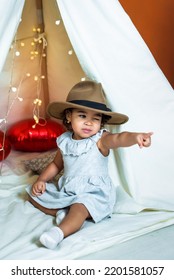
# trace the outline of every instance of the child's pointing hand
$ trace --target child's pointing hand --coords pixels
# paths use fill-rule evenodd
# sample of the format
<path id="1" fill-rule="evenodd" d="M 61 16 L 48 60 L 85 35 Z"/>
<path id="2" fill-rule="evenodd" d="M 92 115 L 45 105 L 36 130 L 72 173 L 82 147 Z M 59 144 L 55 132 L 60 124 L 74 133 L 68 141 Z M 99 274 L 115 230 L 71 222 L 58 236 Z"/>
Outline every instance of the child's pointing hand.
<path id="1" fill-rule="evenodd" d="M 154 132 L 151 132 L 147 133 L 141 133 L 137 134 L 137 144 L 138 144 L 140 148 L 147 147 L 149 147 L 151 144 L 151 137 L 153 133 Z"/>

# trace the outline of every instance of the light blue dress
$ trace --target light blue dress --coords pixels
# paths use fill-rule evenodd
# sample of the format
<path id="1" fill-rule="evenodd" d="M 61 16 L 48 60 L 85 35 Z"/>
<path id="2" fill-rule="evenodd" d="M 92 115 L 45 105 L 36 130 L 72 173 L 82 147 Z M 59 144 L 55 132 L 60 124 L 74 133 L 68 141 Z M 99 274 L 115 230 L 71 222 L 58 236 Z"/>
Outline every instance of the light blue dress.
<path id="1" fill-rule="evenodd" d="M 54 209 L 58 208 L 58 209 L 67 207 L 75 203 L 81 203 L 85 205 L 89 212 L 94 222 L 98 222 L 107 217 L 111 216 L 115 202 L 116 196 L 115 188 L 108 174 L 108 157 L 103 156 L 99 150 L 96 143 L 101 137 L 104 130 L 100 130 L 98 133 L 89 138 L 78 140 L 74 140 L 72 137 L 72 132 L 66 132 L 57 138 L 57 144 L 61 151 L 64 163 L 64 173 L 58 182 L 58 187 L 51 183 L 46 183 L 46 191 L 41 196 L 35 197 L 31 195 L 31 186 L 27 186 L 27 191 L 32 198 L 38 203 L 44 207 Z"/>

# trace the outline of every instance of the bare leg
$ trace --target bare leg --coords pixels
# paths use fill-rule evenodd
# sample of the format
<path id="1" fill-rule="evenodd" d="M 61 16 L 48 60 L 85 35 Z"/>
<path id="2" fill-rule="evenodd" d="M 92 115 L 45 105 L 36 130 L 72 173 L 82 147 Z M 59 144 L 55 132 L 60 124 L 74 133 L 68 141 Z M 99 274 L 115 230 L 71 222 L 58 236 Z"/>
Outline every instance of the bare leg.
<path id="1" fill-rule="evenodd" d="M 52 227 L 49 231 L 43 233 L 40 237 L 40 242 L 46 247 L 50 249 L 54 249 L 63 239 L 63 238 L 68 236 L 74 233 L 80 229 L 84 222 L 87 218 L 90 218 L 90 215 L 87 209 L 84 205 L 80 203 L 77 203 L 70 206 L 70 210 L 66 216 L 59 225 L 60 226 L 56 226 Z"/>
<path id="2" fill-rule="evenodd" d="M 73 233 L 74 233 L 80 229 L 84 222 L 87 218 L 90 218 L 90 215 L 87 209 L 84 205 L 80 203 L 77 203 L 70 206 L 70 209 L 67 215 L 59 225 L 59 228 L 63 231 L 64 235 L 64 237 L 66 237 Z"/>
<path id="3" fill-rule="evenodd" d="M 56 214 L 59 209 L 49 209 L 44 207 L 39 204 L 29 196 L 29 200 L 31 204 L 32 202 L 32 205 L 41 211 L 48 215 L 55 216 L 56 216 Z"/>

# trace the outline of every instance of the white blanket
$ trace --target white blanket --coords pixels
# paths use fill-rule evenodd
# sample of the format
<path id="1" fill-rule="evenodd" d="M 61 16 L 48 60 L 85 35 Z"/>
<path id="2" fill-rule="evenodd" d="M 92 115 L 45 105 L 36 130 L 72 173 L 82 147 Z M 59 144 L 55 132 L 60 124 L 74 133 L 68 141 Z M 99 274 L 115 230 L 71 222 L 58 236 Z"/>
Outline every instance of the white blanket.
<path id="1" fill-rule="evenodd" d="M 39 237 L 42 232 L 50 228 L 55 222 L 54 218 L 46 215 L 35 208 L 28 202 L 25 190 L 26 185 L 35 181 L 37 177 L 31 171 L 27 171 L 22 160 L 35 157 L 35 154 L 27 154 L 13 151 L 8 158 L 4 161 L 2 169 L 2 175 L 0 185 L 0 234 L 1 238 L 0 247 L 0 259 L 11 259 L 15 260 L 32 259 L 76 259 L 86 255 L 109 247 L 113 245 L 141 235 L 160 228 L 170 225 L 174 223 L 174 213 L 162 211 L 143 211 L 143 206 L 137 204 L 125 193 L 119 188 L 117 190 L 117 203 L 112 218 L 103 221 L 97 224 L 89 221 L 85 223 L 80 231 L 68 237 L 54 250 L 50 250 L 42 247 L 39 241 Z"/>

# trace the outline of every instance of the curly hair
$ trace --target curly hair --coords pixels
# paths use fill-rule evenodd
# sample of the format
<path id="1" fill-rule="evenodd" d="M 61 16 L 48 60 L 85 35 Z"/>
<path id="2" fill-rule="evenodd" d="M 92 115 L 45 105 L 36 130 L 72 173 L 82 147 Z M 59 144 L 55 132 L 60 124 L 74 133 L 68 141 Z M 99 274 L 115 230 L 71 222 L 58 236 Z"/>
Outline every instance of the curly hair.
<path id="1" fill-rule="evenodd" d="M 66 109 L 62 112 L 61 117 L 63 121 L 64 126 L 68 129 L 66 130 L 72 131 L 71 123 L 68 122 L 66 118 L 66 116 L 68 112 L 72 112 L 73 108 L 70 108 Z M 102 128 L 108 121 L 111 117 L 106 115 L 102 114 L 101 127 Z"/>

